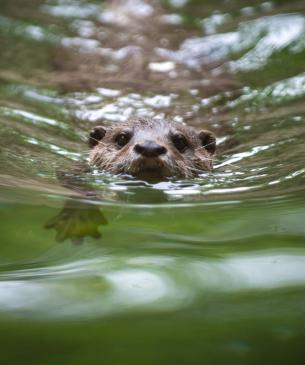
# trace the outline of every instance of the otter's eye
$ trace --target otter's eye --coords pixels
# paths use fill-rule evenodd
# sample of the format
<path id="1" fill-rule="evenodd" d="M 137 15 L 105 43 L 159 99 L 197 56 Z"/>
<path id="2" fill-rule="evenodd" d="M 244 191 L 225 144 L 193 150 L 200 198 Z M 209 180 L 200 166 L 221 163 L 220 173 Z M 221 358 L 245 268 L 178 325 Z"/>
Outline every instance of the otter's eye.
<path id="1" fill-rule="evenodd" d="M 177 149 L 178 151 L 182 153 L 187 149 L 189 145 L 186 139 L 183 135 L 175 135 L 172 137 L 172 141 L 174 145 Z"/>
<path id="2" fill-rule="evenodd" d="M 116 138 L 116 143 L 121 147 L 125 146 L 130 140 L 131 139 L 131 135 L 127 133 L 123 133 L 119 134 Z"/>

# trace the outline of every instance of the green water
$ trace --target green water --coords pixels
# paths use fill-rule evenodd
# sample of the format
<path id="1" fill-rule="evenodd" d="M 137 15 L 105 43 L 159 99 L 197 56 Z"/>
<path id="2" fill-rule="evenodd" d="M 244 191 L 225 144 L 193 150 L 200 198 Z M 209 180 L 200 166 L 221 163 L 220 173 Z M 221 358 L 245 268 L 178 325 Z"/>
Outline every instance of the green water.
<path id="1" fill-rule="evenodd" d="M 221 1 L 105 2 L 82 0 L 1 0 L 0 21 L 0 228 L 0 314 L 1 364 L 174 364 L 305 364 L 305 187 L 305 6 L 303 1 Z M 68 169 L 89 156 L 86 141 L 89 130 L 100 122 L 119 123 L 132 116 L 169 117 L 196 126 L 212 129 L 218 137 L 218 152 L 214 163 L 215 171 L 192 180 L 171 180 L 153 184 L 95 171 L 80 178 L 97 194 L 92 200 L 60 185 L 55 171 Z"/>

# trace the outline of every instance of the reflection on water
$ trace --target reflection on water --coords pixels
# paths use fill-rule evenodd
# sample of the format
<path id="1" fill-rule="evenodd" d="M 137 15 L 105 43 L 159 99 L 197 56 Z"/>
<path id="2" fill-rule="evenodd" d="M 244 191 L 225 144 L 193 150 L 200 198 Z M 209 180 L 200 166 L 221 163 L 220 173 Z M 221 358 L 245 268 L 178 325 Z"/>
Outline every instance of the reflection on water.
<path id="1" fill-rule="evenodd" d="M 130 254 L 123 256 L 102 250 L 99 258 L 89 258 L 43 268 L 27 269 L 1 273 L 0 294 L 1 311 L 20 316 L 31 316 L 43 318 L 73 318 L 103 316 L 116 313 L 140 310 L 175 310 L 190 306 L 196 300 L 204 303 L 206 295 L 221 293 L 229 295 L 243 291 L 276 289 L 284 287 L 302 288 L 305 283 L 305 250 L 287 253 L 270 251 L 230 256 L 219 259 L 208 258 L 204 259 L 172 256 L 134 256 Z"/>
<path id="2" fill-rule="evenodd" d="M 4 363 L 55 364 L 93 364 L 103 362 L 111 364 L 201 364 L 203 359 L 212 364 L 304 364 L 304 348 L 305 213 L 304 204 L 305 70 L 304 1 L 283 2 L 229 1 L 151 1 L 29 0 L 2 0 L 0 21 L 0 187 L 0 317 Z M 214 163 L 214 172 L 191 180 L 168 179 L 162 182 L 148 182 L 98 171 L 73 173 L 74 166 L 88 159 L 87 132 L 99 123 L 119 123 L 133 116 L 168 118 L 213 130 L 217 136 L 218 151 Z M 59 170 L 71 178 L 68 185 L 59 179 Z"/>

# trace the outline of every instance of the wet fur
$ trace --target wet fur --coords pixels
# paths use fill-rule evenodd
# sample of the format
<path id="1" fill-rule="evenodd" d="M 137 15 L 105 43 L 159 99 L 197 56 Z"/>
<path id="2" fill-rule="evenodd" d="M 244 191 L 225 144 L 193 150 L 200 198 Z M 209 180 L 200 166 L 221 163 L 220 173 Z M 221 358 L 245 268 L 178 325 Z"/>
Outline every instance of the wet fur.
<path id="1" fill-rule="evenodd" d="M 203 172 L 212 170 L 212 156 L 214 155 L 216 145 L 215 138 L 211 132 L 207 131 L 198 131 L 191 127 L 178 123 L 161 119 L 156 120 L 140 118 L 117 124 L 113 124 L 109 126 L 98 126 L 91 133 L 89 139 L 89 145 L 92 149 L 89 156 L 90 163 L 102 170 L 108 171 L 115 174 L 126 174 L 139 177 L 151 174 L 159 176 L 160 178 L 172 176 L 186 178 L 194 177 Z M 148 139 L 152 140 L 166 148 L 168 153 L 155 159 L 143 158 L 134 151 L 135 144 Z M 179 152 L 171 139 L 171 136 L 178 133 L 183 135 L 186 139 L 189 146 L 183 153 Z M 130 131 L 132 138 L 125 146 L 119 147 L 116 142 L 117 135 L 125 131 Z"/>

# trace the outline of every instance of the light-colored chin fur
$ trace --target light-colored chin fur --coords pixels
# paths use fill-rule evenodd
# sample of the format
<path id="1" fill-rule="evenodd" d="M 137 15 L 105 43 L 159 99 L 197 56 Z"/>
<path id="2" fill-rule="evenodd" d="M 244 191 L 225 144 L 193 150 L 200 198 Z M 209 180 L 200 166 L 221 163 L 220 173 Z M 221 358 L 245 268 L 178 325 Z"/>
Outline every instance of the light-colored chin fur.
<path id="1" fill-rule="evenodd" d="M 158 179 L 166 178 L 172 176 L 171 170 L 169 170 L 165 161 L 159 158 L 143 158 L 141 157 L 134 160 L 131 164 L 127 170 L 133 176 L 143 179 L 147 180 L 151 179 Z"/>

